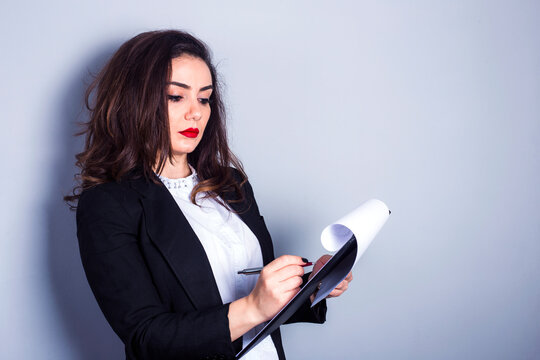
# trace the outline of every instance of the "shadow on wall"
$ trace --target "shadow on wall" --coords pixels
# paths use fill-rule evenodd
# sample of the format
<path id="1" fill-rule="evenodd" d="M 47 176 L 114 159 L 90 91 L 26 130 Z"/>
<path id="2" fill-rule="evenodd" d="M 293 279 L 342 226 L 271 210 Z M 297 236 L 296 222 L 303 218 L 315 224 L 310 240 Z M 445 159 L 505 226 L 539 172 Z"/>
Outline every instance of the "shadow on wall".
<path id="1" fill-rule="evenodd" d="M 79 170 L 74 166 L 76 154 L 82 151 L 85 138 L 72 136 L 82 129 L 77 123 L 88 120 L 84 107 L 84 93 L 94 74 L 100 70 L 117 47 L 112 45 L 96 52 L 97 56 L 89 61 L 80 72 L 71 76 L 64 93 L 59 96 L 59 116 L 55 120 L 60 124 L 57 128 L 59 132 L 57 148 L 60 150 L 55 160 L 54 167 L 51 172 L 54 176 L 45 210 L 48 221 L 47 261 L 53 294 L 52 298 L 57 308 L 58 319 L 63 328 L 66 348 L 71 348 L 74 359 L 120 359 L 125 357 L 122 343 L 106 321 L 88 285 L 81 263 L 76 235 L 75 212 L 70 210 L 61 197 L 71 192 L 74 183 L 73 176 Z"/>

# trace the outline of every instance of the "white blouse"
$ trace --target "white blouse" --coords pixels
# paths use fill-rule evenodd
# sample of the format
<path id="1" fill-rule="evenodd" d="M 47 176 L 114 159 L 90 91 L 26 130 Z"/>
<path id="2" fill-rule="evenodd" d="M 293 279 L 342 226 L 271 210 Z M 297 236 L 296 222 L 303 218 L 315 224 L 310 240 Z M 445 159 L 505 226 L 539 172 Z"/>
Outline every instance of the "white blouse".
<path id="1" fill-rule="evenodd" d="M 188 177 L 177 179 L 170 179 L 157 175 L 173 197 L 203 246 L 212 269 L 223 304 L 228 303 L 249 295 L 257 281 L 259 275 L 246 275 L 236 274 L 241 269 L 264 266 L 259 242 L 253 233 L 237 214 L 225 208 L 213 199 L 204 199 L 202 193 L 197 194 L 196 201 L 199 206 L 192 203 L 190 199 L 191 193 L 198 180 L 195 169 L 190 166 L 192 174 Z M 278 359 L 277 351 L 270 337 L 267 337 L 242 358 L 247 359 Z M 243 346 L 247 345 L 265 324 L 263 323 L 243 335 Z"/>

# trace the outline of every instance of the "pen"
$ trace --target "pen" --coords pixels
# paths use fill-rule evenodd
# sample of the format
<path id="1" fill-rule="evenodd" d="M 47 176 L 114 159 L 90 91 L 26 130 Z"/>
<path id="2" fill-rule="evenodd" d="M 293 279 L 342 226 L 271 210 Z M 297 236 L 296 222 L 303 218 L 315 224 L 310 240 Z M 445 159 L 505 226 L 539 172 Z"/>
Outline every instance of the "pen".
<path id="1" fill-rule="evenodd" d="M 238 271 L 238 274 L 249 275 L 259 274 L 263 268 L 264 267 L 258 267 L 254 268 L 249 268 Z M 304 267 L 313 265 L 313 263 L 311 262 L 306 262 L 305 264 L 301 265 L 300 266 Z"/>

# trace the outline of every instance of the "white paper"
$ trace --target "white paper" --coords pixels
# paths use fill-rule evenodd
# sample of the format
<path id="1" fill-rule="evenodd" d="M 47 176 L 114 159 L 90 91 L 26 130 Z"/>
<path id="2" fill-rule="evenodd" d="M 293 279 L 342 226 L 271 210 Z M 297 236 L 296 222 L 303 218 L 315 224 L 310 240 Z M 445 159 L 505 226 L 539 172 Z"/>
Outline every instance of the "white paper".
<path id="1" fill-rule="evenodd" d="M 327 251 L 334 252 L 339 251 L 344 244 L 351 239 L 353 234 L 356 239 L 356 256 L 353 263 L 343 262 L 337 268 L 333 270 L 332 276 L 328 276 L 323 284 L 322 282 L 313 302 L 312 307 L 322 300 L 345 278 L 373 240 L 387 220 L 390 214 L 388 207 L 381 200 L 373 199 L 364 203 L 354 210 L 335 222 L 329 225 L 322 231 L 321 238 L 321 242 L 323 246 Z"/>
<path id="2" fill-rule="evenodd" d="M 321 238 L 321 242 L 324 248 L 328 251 L 334 252 L 339 250 L 343 245 L 354 234 L 357 241 L 358 249 L 355 264 L 365 251 L 387 220 L 389 216 L 390 212 L 387 206 L 381 201 L 376 199 L 372 199 L 367 201 L 354 210 L 335 222 L 329 225 L 322 231 Z"/>

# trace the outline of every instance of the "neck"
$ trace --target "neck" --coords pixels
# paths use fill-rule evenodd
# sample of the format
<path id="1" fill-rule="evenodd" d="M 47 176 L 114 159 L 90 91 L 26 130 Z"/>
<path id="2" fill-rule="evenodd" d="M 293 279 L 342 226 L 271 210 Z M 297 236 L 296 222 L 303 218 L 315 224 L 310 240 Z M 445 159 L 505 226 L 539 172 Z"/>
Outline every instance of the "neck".
<path id="1" fill-rule="evenodd" d="M 167 178 L 172 179 L 184 178 L 191 175 L 191 170 L 188 164 L 187 159 L 187 155 L 180 158 L 176 157 L 172 157 L 171 161 L 167 160 L 164 165 L 163 169 L 159 175 L 163 176 Z"/>

